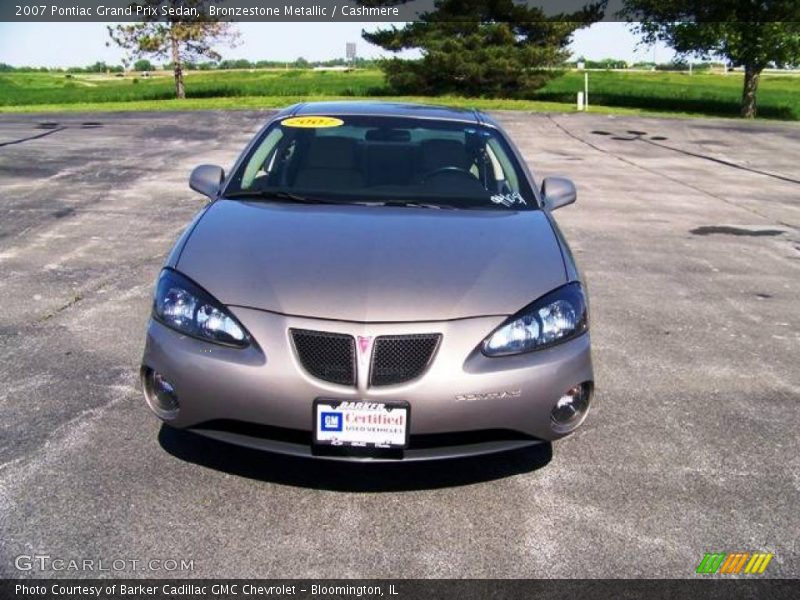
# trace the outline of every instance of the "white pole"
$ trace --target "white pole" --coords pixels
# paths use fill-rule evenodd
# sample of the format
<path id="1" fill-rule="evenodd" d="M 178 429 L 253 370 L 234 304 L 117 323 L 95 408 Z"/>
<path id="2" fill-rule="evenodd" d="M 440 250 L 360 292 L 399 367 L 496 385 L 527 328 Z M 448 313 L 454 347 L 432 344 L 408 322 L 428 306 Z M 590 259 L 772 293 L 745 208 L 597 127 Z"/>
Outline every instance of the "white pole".
<path id="1" fill-rule="evenodd" d="M 579 111 L 583 111 L 584 107 L 584 92 L 578 92 L 577 95 L 577 110 Z"/>
<path id="2" fill-rule="evenodd" d="M 587 111 L 589 107 L 589 76 L 588 72 L 585 73 L 584 92 L 584 105 Z"/>

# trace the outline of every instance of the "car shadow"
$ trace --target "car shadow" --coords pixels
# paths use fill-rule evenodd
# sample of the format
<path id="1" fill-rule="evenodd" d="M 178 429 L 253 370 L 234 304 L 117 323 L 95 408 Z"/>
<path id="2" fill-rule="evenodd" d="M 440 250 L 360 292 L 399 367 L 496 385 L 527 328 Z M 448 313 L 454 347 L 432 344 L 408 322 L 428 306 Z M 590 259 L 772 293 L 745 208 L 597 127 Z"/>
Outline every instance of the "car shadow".
<path id="1" fill-rule="evenodd" d="M 546 443 L 522 449 L 475 457 L 411 463 L 350 463 L 280 455 L 233 445 L 207 438 L 191 432 L 162 425 L 158 440 L 163 449 L 176 458 L 208 468 L 256 480 L 293 486 L 335 491 L 366 492 L 393 492 L 443 488 L 485 482 L 535 471 L 547 465 L 552 460 L 552 444 Z"/>

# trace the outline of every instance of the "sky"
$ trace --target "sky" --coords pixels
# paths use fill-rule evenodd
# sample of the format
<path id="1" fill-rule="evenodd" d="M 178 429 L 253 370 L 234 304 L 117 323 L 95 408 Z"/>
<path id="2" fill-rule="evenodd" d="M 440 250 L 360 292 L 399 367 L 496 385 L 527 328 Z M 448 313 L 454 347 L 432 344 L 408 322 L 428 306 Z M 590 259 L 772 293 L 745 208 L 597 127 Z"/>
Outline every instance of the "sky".
<path id="1" fill-rule="evenodd" d="M 281 60 L 292 61 L 301 56 L 310 61 L 344 57 L 346 42 L 356 42 L 358 55 L 365 58 L 373 58 L 385 55 L 382 50 L 369 44 L 361 38 L 361 28 L 371 30 L 390 26 L 385 23 L 351 23 L 347 22 L 285 23 L 242 23 L 238 25 L 241 35 L 239 47 L 219 49 L 224 58 L 245 58 L 249 60 Z M 87 65 L 100 60 L 110 64 L 119 64 L 123 54 L 119 48 L 106 45 L 109 40 L 105 23 L 6 23 L 0 23 L 0 62 L 18 66 L 33 66 L 62 67 Z M 653 60 L 653 47 L 640 47 L 636 36 L 625 23 L 601 22 L 576 32 L 571 48 L 574 56 L 583 56 L 589 59 L 617 58 L 632 62 Z M 655 48 L 656 60 L 667 63 L 675 55 L 667 46 L 660 45 Z"/>

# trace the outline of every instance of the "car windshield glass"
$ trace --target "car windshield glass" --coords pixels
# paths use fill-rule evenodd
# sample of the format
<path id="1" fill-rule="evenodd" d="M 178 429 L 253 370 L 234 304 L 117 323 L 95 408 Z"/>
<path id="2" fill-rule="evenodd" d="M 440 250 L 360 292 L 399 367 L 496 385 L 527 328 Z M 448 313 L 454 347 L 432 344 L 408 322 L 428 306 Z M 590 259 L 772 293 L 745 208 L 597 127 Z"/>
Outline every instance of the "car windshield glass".
<path id="1" fill-rule="evenodd" d="M 285 118 L 268 128 L 250 150 L 225 190 L 226 197 L 281 201 L 299 197 L 314 198 L 318 202 L 356 202 L 382 205 L 458 209 L 528 210 L 537 208 L 535 197 L 516 158 L 501 135 L 493 128 L 452 121 L 371 116 L 307 116 Z"/>

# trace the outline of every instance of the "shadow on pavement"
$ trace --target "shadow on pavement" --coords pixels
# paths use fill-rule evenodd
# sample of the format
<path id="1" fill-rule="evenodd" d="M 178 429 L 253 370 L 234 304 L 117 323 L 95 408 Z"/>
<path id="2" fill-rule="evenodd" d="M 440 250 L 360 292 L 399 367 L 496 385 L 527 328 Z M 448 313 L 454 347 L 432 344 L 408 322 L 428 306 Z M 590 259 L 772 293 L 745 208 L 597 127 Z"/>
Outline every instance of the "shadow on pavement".
<path id="1" fill-rule="evenodd" d="M 367 492 L 406 491 L 452 487 L 490 481 L 535 471 L 547 465 L 552 458 L 552 444 L 546 443 L 518 450 L 471 458 L 409 463 L 349 463 L 279 455 L 228 444 L 207 438 L 188 431 L 174 429 L 162 425 L 158 438 L 163 449 L 176 458 L 208 468 L 262 481 L 294 486 L 336 491 Z"/>

